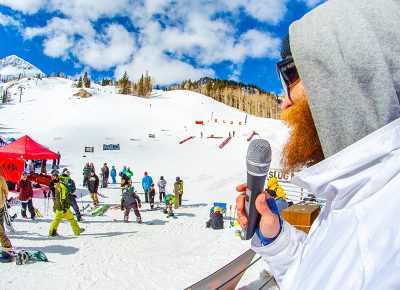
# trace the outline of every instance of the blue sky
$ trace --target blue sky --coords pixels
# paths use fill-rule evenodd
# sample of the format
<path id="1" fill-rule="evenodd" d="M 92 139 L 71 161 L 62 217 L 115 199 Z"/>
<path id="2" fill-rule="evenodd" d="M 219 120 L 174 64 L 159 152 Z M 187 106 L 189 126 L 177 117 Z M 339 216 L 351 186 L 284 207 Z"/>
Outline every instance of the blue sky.
<path id="1" fill-rule="evenodd" d="M 300 18 L 323 0 L 156 0 L 0 0 L 0 58 L 8 55 L 15 54 L 27 60 L 48 74 L 52 72 L 64 72 L 72 78 L 88 70 L 95 81 L 107 76 L 117 79 L 126 71 L 132 80 L 136 80 L 147 71 L 154 77 L 156 83 L 161 85 L 181 82 L 186 79 L 196 80 L 206 76 L 233 80 L 255 84 L 268 91 L 280 93 L 281 87 L 275 71 L 275 64 L 279 57 L 280 42 L 287 33 L 290 23 Z"/>

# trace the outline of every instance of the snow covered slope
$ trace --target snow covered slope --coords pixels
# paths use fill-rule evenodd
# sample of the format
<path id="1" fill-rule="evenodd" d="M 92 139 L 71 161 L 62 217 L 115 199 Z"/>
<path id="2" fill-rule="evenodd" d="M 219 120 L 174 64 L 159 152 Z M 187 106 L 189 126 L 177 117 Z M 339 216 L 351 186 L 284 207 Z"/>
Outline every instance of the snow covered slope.
<path id="1" fill-rule="evenodd" d="M 14 224 L 18 232 L 9 236 L 15 247 L 43 250 L 53 263 L 18 266 L 10 264 L 1 266 L 8 271 L 0 271 L 0 276 L 6 289 L 52 289 L 56 284 L 65 289 L 181 289 L 206 276 L 249 248 L 249 242 L 241 241 L 227 223 L 225 230 L 217 231 L 204 228 L 212 202 L 225 202 L 234 207 L 236 195 L 235 188 L 237 184 L 244 182 L 246 177 L 245 158 L 248 143 L 246 139 L 254 129 L 271 143 L 273 156 L 271 167 L 278 168 L 281 148 L 287 135 L 287 128 L 279 121 L 249 116 L 244 127 L 245 114 L 202 95 L 188 91 L 156 92 L 151 99 L 115 94 L 115 88 L 94 85 L 89 91 L 94 97 L 83 99 L 72 96 L 77 90 L 70 79 L 46 78 L 42 80 L 21 80 L 10 89 L 15 103 L 0 105 L 0 137 L 18 137 L 27 134 L 40 143 L 61 154 L 61 165 L 69 168 L 78 186 L 79 205 L 91 202 L 86 190 L 82 188 L 82 168 L 86 162 L 94 162 L 97 173 L 104 162 L 121 170 L 123 165 L 129 166 L 134 173 L 133 179 L 135 187 L 139 193 L 143 192 L 140 183 L 144 171 L 149 172 L 155 183 L 162 174 L 168 182 L 167 193 L 172 193 L 174 178 L 179 175 L 184 181 L 183 207 L 175 211 L 179 219 L 168 219 L 158 211 L 148 211 L 149 205 L 143 204 L 142 212 L 143 224 L 121 223 L 123 216 L 122 212 L 109 210 L 103 217 L 84 216 L 85 222 L 80 225 L 87 230 L 82 236 L 75 237 L 67 222 L 63 222 L 58 229 L 63 238 L 53 239 L 47 237 L 50 224 L 54 215 L 51 211 L 44 218 L 33 221 L 18 218 Z M 120 203 L 120 191 L 117 186 L 100 190 L 106 197 L 100 199 L 101 203 L 113 205 Z M 243 283 L 257 279 L 264 262 L 259 262 L 245 275 Z M 226 137 L 235 130 L 235 137 L 221 150 L 218 146 L 225 139 L 206 139 L 210 135 Z M 39 210 L 44 212 L 45 202 L 38 192 L 33 202 Z M 120 144 L 120 151 L 102 151 L 103 144 Z M 94 154 L 84 152 L 84 146 L 95 146 Z M 20 104 L 18 86 L 26 87 Z M 196 137 L 180 145 L 178 142 L 190 136 Z M 194 121 L 203 121 L 205 125 L 196 125 Z M 13 207 L 11 212 L 19 212 L 19 207 Z M 155 138 L 149 138 L 149 134 L 155 134 Z M 204 138 L 199 138 L 202 131 Z"/>
<path id="2" fill-rule="evenodd" d="M 46 75 L 40 70 L 33 65 L 19 57 L 15 55 L 11 55 L 0 59 L 0 79 L 9 79 L 18 78 L 20 75 L 24 77 L 35 77 L 39 75 L 44 76 Z"/>

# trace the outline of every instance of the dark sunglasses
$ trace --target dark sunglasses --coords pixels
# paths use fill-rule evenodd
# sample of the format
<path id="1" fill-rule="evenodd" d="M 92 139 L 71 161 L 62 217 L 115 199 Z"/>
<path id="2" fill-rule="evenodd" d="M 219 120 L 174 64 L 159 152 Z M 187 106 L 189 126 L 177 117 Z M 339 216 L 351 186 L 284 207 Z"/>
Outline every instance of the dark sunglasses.
<path id="1" fill-rule="evenodd" d="M 277 72 L 282 85 L 285 92 L 288 97 L 290 98 L 290 91 L 289 89 L 290 85 L 294 83 L 299 80 L 299 75 L 293 59 L 292 57 L 288 57 L 278 62 L 276 66 L 277 66 Z"/>

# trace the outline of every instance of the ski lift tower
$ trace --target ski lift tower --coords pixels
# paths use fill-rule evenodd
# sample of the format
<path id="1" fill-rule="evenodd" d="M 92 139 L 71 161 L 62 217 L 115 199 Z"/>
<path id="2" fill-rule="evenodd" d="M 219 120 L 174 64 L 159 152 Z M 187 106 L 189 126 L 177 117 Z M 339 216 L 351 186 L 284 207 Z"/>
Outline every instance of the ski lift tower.
<path id="1" fill-rule="evenodd" d="M 21 104 L 22 95 L 22 91 L 26 88 L 23 86 L 18 86 L 18 88 L 20 92 L 20 101 L 19 101 Z"/>

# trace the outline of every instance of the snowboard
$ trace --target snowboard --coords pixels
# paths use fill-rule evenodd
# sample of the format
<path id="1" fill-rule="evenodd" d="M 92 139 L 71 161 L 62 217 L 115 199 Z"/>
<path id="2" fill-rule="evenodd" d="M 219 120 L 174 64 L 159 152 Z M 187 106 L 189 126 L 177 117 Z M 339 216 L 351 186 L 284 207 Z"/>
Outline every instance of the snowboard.
<path id="1" fill-rule="evenodd" d="M 187 290 L 214 289 L 235 289 L 245 271 L 261 258 L 260 257 L 253 261 L 255 254 L 253 250 L 249 249 L 241 255 L 226 265 L 210 275 L 196 283 L 184 289 Z"/>
<path id="2" fill-rule="evenodd" d="M 25 264 L 29 262 L 38 262 L 36 261 L 48 262 L 48 259 L 46 255 L 41 251 L 31 251 L 21 250 L 17 252 L 15 256 L 16 262 L 17 265 L 21 265 Z"/>
<path id="3" fill-rule="evenodd" d="M 15 260 L 17 265 L 22 265 L 31 262 L 38 262 L 36 261 L 48 262 L 48 258 L 47 257 L 43 252 L 38 250 L 34 251 L 20 250 L 17 252 L 2 250 L 0 253 L 0 262 L 2 263 L 6 263 L 11 262 Z"/>
<path id="4" fill-rule="evenodd" d="M 34 208 L 36 217 L 42 218 L 43 216 L 37 208 Z"/>
<path id="5" fill-rule="evenodd" d="M 12 218 L 9 214 L 7 210 L 7 205 L 5 205 L 4 208 L 4 218 L 7 231 L 11 233 L 15 233 L 15 230 L 12 225 L 12 221 L 16 218 L 16 213 Z M 4 201 L 7 203 L 7 200 Z"/>
<path id="6" fill-rule="evenodd" d="M 103 205 L 101 206 L 90 214 L 92 214 L 92 216 L 97 216 L 101 215 L 105 213 L 105 211 L 107 211 L 109 207 L 108 205 Z"/>

